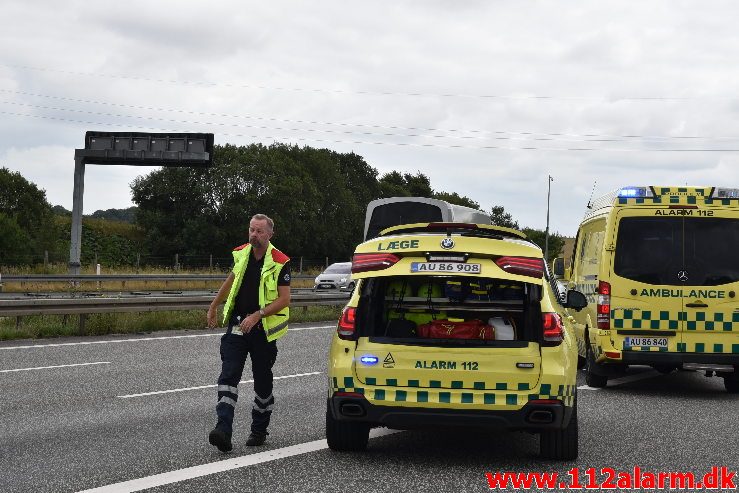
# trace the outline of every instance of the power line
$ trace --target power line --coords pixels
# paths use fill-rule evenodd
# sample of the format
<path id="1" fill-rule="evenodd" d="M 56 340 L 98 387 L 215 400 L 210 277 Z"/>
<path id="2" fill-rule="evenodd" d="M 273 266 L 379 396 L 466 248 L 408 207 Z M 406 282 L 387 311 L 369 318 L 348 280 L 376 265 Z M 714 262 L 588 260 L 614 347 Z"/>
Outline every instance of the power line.
<path id="1" fill-rule="evenodd" d="M 394 125 L 383 125 L 344 123 L 308 120 L 298 120 L 212 112 L 201 112 L 171 108 L 167 108 L 117 103 L 95 100 L 74 98 L 0 89 L 0 93 L 8 93 L 77 103 L 94 104 L 132 109 L 185 114 L 203 116 L 211 116 L 229 118 L 241 118 L 286 123 L 363 128 L 416 131 L 485 134 L 490 135 L 504 135 L 508 134 L 526 136 L 586 138 L 588 142 L 599 141 L 594 139 L 598 138 L 604 141 L 619 141 L 618 139 L 670 140 L 735 140 L 739 137 L 719 136 L 721 137 L 693 135 L 672 135 L 604 134 L 590 133 L 582 134 L 555 132 L 529 132 L 494 130 L 430 128 L 420 127 L 406 127 Z M 81 111 L 78 110 L 31 105 L 26 103 L 4 102 L 8 104 L 23 105 L 46 109 L 55 109 L 63 111 Z M 433 136 L 438 137 L 473 139 L 477 137 L 451 136 Z M 121 116 L 102 113 L 89 113 L 94 114 L 116 116 Z M 421 135 L 411 135 L 416 138 Z M 504 137 L 507 141 L 511 137 Z M 365 133 L 369 135 L 377 134 Z M 185 121 L 181 123 L 190 123 Z"/>
<path id="2" fill-rule="evenodd" d="M 205 87 L 222 87 L 244 89 L 323 93 L 349 95 L 393 96 L 412 97 L 459 98 L 475 98 L 493 100 L 529 100 L 554 101 L 561 100 L 584 101 L 624 101 L 665 102 L 698 100 L 707 98 L 695 97 L 632 96 L 610 98 L 602 96 L 566 96 L 544 95 L 520 95 L 448 93 L 401 92 L 397 91 L 356 91 L 337 89 L 271 86 L 265 85 L 239 84 L 224 82 L 192 81 L 171 79 L 153 78 L 148 77 L 73 71 L 22 65 L 0 64 L 0 66 L 13 69 L 56 73 L 76 76 L 138 81 Z M 721 99 L 736 100 L 736 97 L 718 97 Z"/>
<path id="3" fill-rule="evenodd" d="M 348 144 L 369 145 L 384 145 L 409 147 L 481 150 L 498 150 L 511 151 L 526 150 L 580 152 L 584 151 L 617 152 L 685 152 L 693 153 L 698 152 L 739 152 L 739 148 L 704 148 L 628 149 L 605 148 L 589 147 L 568 147 L 564 148 L 529 146 L 522 147 L 484 146 L 467 146 L 450 144 L 446 145 L 440 144 L 404 142 L 383 142 L 340 140 L 320 139 L 300 137 L 289 137 L 220 133 L 222 136 L 280 141 L 288 144 L 292 141 Z M 129 128 L 133 127 L 131 131 L 149 130 L 163 132 L 189 132 L 194 131 L 189 129 L 179 129 L 133 126 L 126 124 L 78 120 L 44 115 L 34 115 L 1 111 L 0 114 L 11 116 L 34 118 L 91 125 L 97 125 Z"/>

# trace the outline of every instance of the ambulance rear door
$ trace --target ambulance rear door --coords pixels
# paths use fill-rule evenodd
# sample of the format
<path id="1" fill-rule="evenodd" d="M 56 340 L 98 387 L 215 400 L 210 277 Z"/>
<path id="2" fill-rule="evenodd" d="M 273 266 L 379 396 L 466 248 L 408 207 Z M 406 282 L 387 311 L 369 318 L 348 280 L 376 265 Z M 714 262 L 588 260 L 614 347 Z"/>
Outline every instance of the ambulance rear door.
<path id="1" fill-rule="evenodd" d="M 737 298 L 739 285 L 739 209 L 732 207 L 702 205 L 689 216 L 683 216 L 683 263 L 676 275 L 683 288 L 684 307 L 683 312 L 684 328 L 679 351 L 689 353 L 731 354 L 739 352 L 739 302 Z M 708 201 L 713 203 L 721 201 Z"/>
<path id="2" fill-rule="evenodd" d="M 679 215 L 662 215 L 668 208 L 636 206 L 620 209 L 617 214 L 615 249 L 612 259 L 610 285 L 611 293 L 611 337 L 614 347 L 626 351 L 678 352 L 682 343 L 683 317 L 682 283 L 677 276 L 683 265 L 683 218 Z"/>

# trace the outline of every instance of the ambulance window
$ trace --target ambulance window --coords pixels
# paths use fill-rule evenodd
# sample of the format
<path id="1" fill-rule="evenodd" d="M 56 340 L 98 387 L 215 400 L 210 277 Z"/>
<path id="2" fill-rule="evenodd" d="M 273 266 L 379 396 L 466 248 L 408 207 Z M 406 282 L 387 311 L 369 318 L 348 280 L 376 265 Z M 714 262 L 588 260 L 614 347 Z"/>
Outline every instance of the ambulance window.
<path id="1" fill-rule="evenodd" d="M 619 226 L 614 266 L 614 272 L 622 277 L 649 284 L 703 286 L 715 286 L 739 281 L 739 257 L 735 253 L 739 240 L 739 220 L 719 218 L 668 218 L 634 217 L 621 219 Z M 683 270 L 688 279 L 682 282 L 677 276 Z"/>
<path id="2" fill-rule="evenodd" d="M 697 218 L 693 219 L 685 219 L 684 240 L 685 248 L 684 261 L 684 268 L 689 278 L 686 284 L 693 285 L 714 286 L 739 281 L 739 256 L 736 252 L 739 241 L 739 220 L 720 218 Z"/>
<path id="3" fill-rule="evenodd" d="M 682 284 L 677 277 L 677 272 L 682 268 L 682 218 L 631 217 L 622 219 L 619 224 L 614 265 L 614 272 L 620 276 L 643 283 L 666 285 Z"/>

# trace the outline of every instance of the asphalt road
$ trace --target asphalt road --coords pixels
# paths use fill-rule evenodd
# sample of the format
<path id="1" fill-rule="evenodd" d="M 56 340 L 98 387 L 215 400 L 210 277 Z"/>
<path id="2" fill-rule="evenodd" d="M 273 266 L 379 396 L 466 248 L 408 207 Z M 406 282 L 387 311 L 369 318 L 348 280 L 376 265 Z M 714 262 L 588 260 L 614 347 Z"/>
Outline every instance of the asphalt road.
<path id="1" fill-rule="evenodd" d="M 243 444 L 248 433 L 251 383 L 242 384 L 232 454 L 221 454 L 207 443 L 207 434 L 215 423 L 215 381 L 219 372 L 218 331 L 169 332 L 152 335 L 0 342 L 0 492 L 63 492 L 105 487 L 98 491 L 132 491 L 149 487 L 155 492 L 342 491 L 490 491 L 484 473 L 557 471 L 563 474 L 577 466 L 582 477 L 588 467 L 631 471 L 635 464 L 648 471 L 691 471 L 700 475 L 719 465 L 739 470 L 739 397 L 725 393 L 722 380 L 693 372 L 674 372 L 666 376 L 641 367 L 602 390 L 589 389 L 579 377 L 580 455 L 578 461 L 549 463 L 538 459 L 538 437 L 524 433 L 434 432 L 400 432 L 373 437 L 366 453 L 333 453 L 325 447 L 326 352 L 334 329 L 333 324 L 297 324 L 280 343 L 275 371 L 277 403 L 267 445 L 253 450 Z"/>

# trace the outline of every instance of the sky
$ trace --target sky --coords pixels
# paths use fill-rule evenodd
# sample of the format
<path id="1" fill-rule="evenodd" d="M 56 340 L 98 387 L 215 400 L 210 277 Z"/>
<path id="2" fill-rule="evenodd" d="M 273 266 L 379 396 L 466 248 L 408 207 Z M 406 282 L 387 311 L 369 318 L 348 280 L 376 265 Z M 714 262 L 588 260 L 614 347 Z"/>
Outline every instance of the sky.
<path id="1" fill-rule="evenodd" d="M 484 211 L 501 204 L 523 226 L 545 228 L 549 175 L 553 177 L 549 202 L 550 230 L 573 237 L 589 199 L 627 185 L 695 185 L 739 187 L 739 3 L 728 1 L 642 0 L 556 1 L 500 0 L 252 1 L 191 2 L 3 0 L 4 27 L 0 32 L 0 166 L 16 171 L 46 191 L 49 203 L 71 209 L 75 149 L 83 147 L 85 131 L 214 132 L 216 144 L 289 143 L 360 154 L 379 172 L 425 173 L 436 191 L 456 192 L 477 201 Z M 85 177 L 84 212 L 131 206 L 130 182 L 155 168 L 87 165 Z"/>

